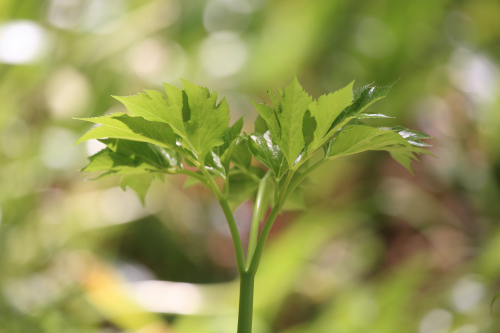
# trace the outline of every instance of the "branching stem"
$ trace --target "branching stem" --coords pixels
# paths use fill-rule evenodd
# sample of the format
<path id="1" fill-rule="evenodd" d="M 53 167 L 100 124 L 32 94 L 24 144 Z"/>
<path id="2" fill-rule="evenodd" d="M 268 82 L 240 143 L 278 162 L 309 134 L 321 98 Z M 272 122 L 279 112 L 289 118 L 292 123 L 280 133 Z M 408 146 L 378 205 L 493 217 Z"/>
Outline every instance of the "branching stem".
<path id="1" fill-rule="evenodd" d="M 200 170 L 208 181 L 208 185 L 211 189 L 217 198 L 226 218 L 231 234 L 235 251 L 236 257 L 237 267 L 240 275 L 245 272 L 245 260 L 241 240 L 237 226 L 230 208 L 224 195 L 222 194 L 214 180 L 203 164 L 200 164 Z"/>

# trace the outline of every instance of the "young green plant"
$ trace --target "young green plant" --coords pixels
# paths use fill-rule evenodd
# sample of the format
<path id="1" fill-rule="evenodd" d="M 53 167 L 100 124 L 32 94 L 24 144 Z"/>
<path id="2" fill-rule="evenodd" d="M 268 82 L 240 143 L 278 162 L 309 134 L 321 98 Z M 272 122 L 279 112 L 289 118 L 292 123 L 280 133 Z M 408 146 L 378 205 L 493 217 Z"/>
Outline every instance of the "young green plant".
<path id="1" fill-rule="evenodd" d="M 225 215 L 232 237 L 240 280 L 240 292 L 238 333 L 251 333 L 252 327 L 254 281 L 269 233 L 277 216 L 286 208 L 301 205 L 300 184 L 313 170 L 333 159 L 370 150 L 385 150 L 412 173 L 411 162 L 419 154 L 431 154 L 425 148 L 430 146 L 420 140 L 431 138 L 428 135 L 399 126 L 379 128 L 363 124 L 361 120 L 375 118 L 389 118 L 385 115 L 365 113 L 365 109 L 374 102 L 385 97 L 393 84 L 381 87 L 369 85 L 353 91 L 353 83 L 333 93 L 324 95 L 314 100 L 303 89 L 295 76 L 291 83 L 276 95 L 268 92 L 273 106 L 253 102 L 259 115 L 255 123 L 255 131 L 249 135 L 242 133 L 243 119 L 239 119 L 230 126 L 229 108 L 225 98 L 217 104 L 217 93 L 183 80 L 184 90 L 165 83 L 166 98 L 160 91 L 148 90 L 135 96 L 115 97 L 125 105 L 129 113 L 116 113 L 101 117 L 80 119 L 100 125 L 81 136 L 77 143 L 96 138 L 108 147 L 89 157 L 90 163 L 81 171 L 102 173 L 94 179 L 112 176 L 121 176 L 120 187 L 133 189 L 143 203 L 151 183 L 155 178 L 162 179 L 164 174 L 181 174 L 187 176 L 186 186 L 200 184 L 209 188 L 215 195 Z M 252 199 L 255 204 L 246 257 L 233 213 L 240 204 Z M 264 227 L 259 235 L 259 223 L 264 220 Z M 216 178 L 222 178 L 223 187 L 216 183 Z M 252 162 L 252 157 L 259 162 Z"/>

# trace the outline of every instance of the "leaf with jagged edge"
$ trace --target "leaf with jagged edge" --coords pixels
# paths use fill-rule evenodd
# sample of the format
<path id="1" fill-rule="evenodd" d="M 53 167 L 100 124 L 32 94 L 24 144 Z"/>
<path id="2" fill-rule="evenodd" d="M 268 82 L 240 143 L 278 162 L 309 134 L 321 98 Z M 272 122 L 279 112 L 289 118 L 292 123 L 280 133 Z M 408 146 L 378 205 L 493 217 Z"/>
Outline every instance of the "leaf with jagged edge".
<path id="1" fill-rule="evenodd" d="M 105 139 L 100 141 L 107 145 L 106 148 L 89 157 L 89 164 L 80 171 L 87 172 L 96 172 L 105 171 L 100 175 L 90 180 L 95 180 L 118 175 L 127 175 L 147 173 L 153 173 L 161 179 L 162 173 L 175 173 L 175 169 L 181 168 L 180 163 L 180 156 L 174 151 L 151 144 L 147 143 L 120 139 Z"/>
<path id="2" fill-rule="evenodd" d="M 394 145 L 402 145 L 407 147 L 411 150 L 413 149 L 412 145 L 407 142 L 402 136 L 392 130 L 382 129 L 372 127 L 363 125 L 353 125 L 343 129 L 329 144 L 327 158 L 331 159 L 332 158 L 354 154 L 370 150 L 374 150 Z"/>
<path id="3" fill-rule="evenodd" d="M 333 93 L 321 96 L 315 101 L 309 104 L 308 109 L 304 117 L 303 127 L 302 129 L 305 141 L 308 146 L 307 148 L 309 151 L 313 151 L 322 146 L 326 140 L 325 138 L 332 124 L 342 111 L 352 103 L 353 93 L 352 88 L 354 81 L 345 87 Z"/>
<path id="4" fill-rule="evenodd" d="M 158 169 L 164 169 L 174 167 L 181 168 L 181 157 L 179 153 L 173 150 L 148 143 L 134 141 L 121 139 L 103 139 L 99 140 L 114 152 L 132 157 L 136 160 L 140 159 Z"/>
<path id="5" fill-rule="evenodd" d="M 299 82 L 295 74 L 291 83 L 285 87 L 284 92 L 280 97 L 281 112 L 277 114 L 281 130 L 281 134 L 278 140 L 273 134 L 273 138 L 277 141 L 280 148 L 287 160 L 289 169 L 294 166 L 297 158 L 304 148 L 305 144 L 304 136 L 302 130 L 304 117 L 309 105 L 312 101 L 312 97 L 305 92 Z"/>
<path id="6" fill-rule="evenodd" d="M 347 124 L 350 120 L 359 116 L 362 111 L 375 102 L 385 97 L 392 87 L 397 81 L 395 81 L 385 86 L 379 87 L 374 86 L 371 84 L 354 90 L 353 95 L 353 100 L 352 104 L 345 108 L 339 115 L 332 124 L 326 138 L 331 138 L 341 128 Z"/>
<path id="7" fill-rule="evenodd" d="M 138 196 L 140 200 L 143 205 L 145 204 L 145 199 L 147 192 L 150 187 L 151 183 L 155 177 L 155 175 L 150 173 L 140 174 L 127 175 L 123 176 L 120 182 L 120 187 L 125 191 L 127 186 L 132 189 Z"/>
<path id="8" fill-rule="evenodd" d="M 198 158 L 204 158 L 212 148 L 224 144 L 223 138 L 229 123 L 229 109 L 225 98 L 218 105 L 216 92 L 210 94 L 207 88 L 195 85 L 183 79 L 184 91 L 166 83 L 164 85 L 168 100 L 162 93 L 152 90 L 133 96 L 114 97 L 125 105 L 132 115 L 140 116 L 147 120 L 169 124 L 175 134 L 181 137 L 184 147 L 192 149 Z"/>
<path id="9" fill-rule="evenodd" d="M 393 158 L 407 169 L 411 174 L 415 174 L 412 167 L 411 164 L 412 161 L 419 161 L 415 154 L 424 154 L 434 156 L 432 153 L 425 149 L 417 147 L 413 147 L 413 149 L 409 149 L 405 146 L 389 146 L 391 147 L 386 147 L 374 150 L 383 150 L 388 151 L 392 158 Z"/>
<path id="10" fill-rule="evenodd" d="M 431 145 L 425 143 L 420 140 L 430 139 L 434 139 L 434 138 L 424 133 L 414 130 L 406 128 L 402 126 L 395 126 L 393 127 L 382 127 L 382 129 L 386 129 L 394 131 L 401 135 L 404 138 L 411 144 L 415 146 L 422 147 L 431 147 Z"/>
<path id="11" fill-rule="evenodd" d="M 130 113 L 132 115 L 141 117 L 149 121 L 163 122 L 170 124 L 171 122 L 169 117 L 173 111 L 165 97 L 161 92 L 153 90 L 145 90 L 145 93 L 140 93 L 136 95 L 128 96 L 111 96 L 114 98 L 123 103 Z"/>
<path id="12" fill-rule="evenodd" d="M 201 161 L 210 152 L 212 148 L 224 144 L 224 136 L 229 125 L 229 108 L 224 97 L 218 105 L 217 102 L 217 92 L 210 94 L 207 88 L 195 85 L 187 81 L 183 80 L 187 102 L 189 109 L 189 120 L 184 122 L 187 138 L 192 149 Z M 186 107 L 186 100 L 182 106 Z"/>
<path id="13" fill-rule="evenodd" d="M 257 131 L 261 131 L 265 130 L 262 134 L 266 131 L 269 130 L 274 139 L 278 141 L 281 136 L 281 130 L 278 118 L 277 112 L 277 108 L 279 108 L 279 104 L 276 100 L 273 108 L 263 103 L 261 104 L 256 102 L 252 100 L 254 106 L 259 114 L 259 116 L 256 121 L 256 125 L 255 130 Z"/>
<path id="14" fill-rule="evenodd" d="M 95 127 L 82 136 L 75 144 L 77 144 L 92 139 L 112 138 L 117 139 L 123 139 L 136 141 L 147 142 L 172 149 L 177 149 L 175 135 L 172 129 L 168 124 L 164 123 L 148 121 L 141 117 L 132 117 L 123 113 L 116 113 L 106 116 L 90 118 L 77 118 L 77 119 L 100 124 L 101 126 Z"/>
<path id="15" fill-rule="evenodd" d="M 278 145 L 272 139 L 270 131 L 263 134 L 255 133 L 247 136 L 247 146 L 252 155 L 260 162 L 268 168 L 271 169 L 276 179 L 279 181 L 288 169 L 288 163 L 283 153 Z"/>

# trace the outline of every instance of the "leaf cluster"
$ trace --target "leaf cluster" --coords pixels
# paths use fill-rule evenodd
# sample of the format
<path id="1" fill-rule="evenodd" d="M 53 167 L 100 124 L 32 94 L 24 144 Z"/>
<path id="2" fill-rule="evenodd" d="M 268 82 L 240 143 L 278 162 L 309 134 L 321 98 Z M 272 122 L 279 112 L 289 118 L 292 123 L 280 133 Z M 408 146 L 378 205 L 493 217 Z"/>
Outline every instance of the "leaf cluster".
<path id="1" fill-rule="evenodd" d="M 225 98 L 217 103 L 217 93 L 185 81 L 183 90 L 168 84 L 164 84 L 166 96 L 159 91 L 149 90 L 133 96 L 114 97 L 125 105 L 129 113 L 116 113 L 100 117 L 81 119 L 98 125 L 82 136 L 76 143 L 98 138 L 107 147 L 89 158 L 91 162 L 81 171 L 92 172 L 102 172 L 96 179 L 111 176 L 122 176 L 120 186 L 133 188 L 143 201 L 152 179 L 162 179 L 164 174 L 184 174 L 188 176 L 185 186 L 200 184 L 209 187 L 228 202 L 232 210 L 241 203 L 255 196 L 263 178 L 268 172 L 273 177 L 266 177 L 265 208 L 276 204 L 282 193 L 280 205 L 285 208 L 285 200 L 291 202 L 290 208 L 303 207 L 297 187 L 308 173 L 320 164 L 339 157 L 371 150 L 384 150 L 412 172 L 411 162 L 419 154 L 430 154 L 425 148 L 429 146 L 421 140 L 431 138 L 425 134 L 399 126 L 382 128 L 368 126 L 360 121 L 367 119 L 388 117 L 381 114 L 371 114 L 363 112 L 368 106 L 386 96 L 393 84 L 381 87 L 368 85 L 353 91 L 353 82 L 336 92 L 324 95 L 315 100 L 307 94 L 294 75 L 292 82 L 276 95 L 268 91 L 272 105 L 253 103 L 259 115 L 255 123 L 255 131 L 250 134 L 242 133 L 243 123 L 242 117 L 230 126 L 229 108 Z M 308 162 L 314 154 L 321 155 L 319 162 L 310 167 Z M 221 188 L 213 181 L 220 177 L 224 184 Z M 252 156 L 258 163 L 252 162 Z"/>

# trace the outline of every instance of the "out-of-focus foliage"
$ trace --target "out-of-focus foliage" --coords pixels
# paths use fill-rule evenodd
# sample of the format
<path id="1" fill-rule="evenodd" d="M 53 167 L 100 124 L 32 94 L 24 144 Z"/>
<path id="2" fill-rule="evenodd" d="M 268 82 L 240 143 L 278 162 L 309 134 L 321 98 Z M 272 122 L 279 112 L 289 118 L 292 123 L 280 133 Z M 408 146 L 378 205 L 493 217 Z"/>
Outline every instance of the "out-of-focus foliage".
<path id="1" fill-rule="evenodd" d="M 429 0 L 320 1 L 222 0 L 198 1 L 78 0 L 22 1 L 2 0 L 0 10 L 0 332 L 234 332 L 236 325 L 237 287 L 235 262 L 230 236 L 221 211 L 207 189 L 192 187 L 182 190 L 184 179 L 167 178 L 167 183 L 153 182 L 143 209 L 132 191 L 122 192 L 114 178 L 85 183 L 77 171 L 86 164 L 85 157 L 107 146 L 97 141 L 72 147 L 77 138 L 90 128 L 89 124 L 72 120 L 125 111 L 110 95 L 133 95 L 145 88 L 159 90 L 162 81 L 181 87 L 180 77 L 218 91 L 220 96 L 226 96 L 233 120 L 245 116 L 244 132 L 251 133 L 257 113 L 247 96 L 260 96 L 255 102 L 273 104 L 261 87 L 285 86 L 294 71 L 313 98 L 337 90 L 355 77 L 357 88 L 373 82 L 388 83 L 401 78 L 389 97 L 371 106 L 370 112 L 398 118 L 362 120 L 374 126 L 396 126 L 396 122 L 432 135 L 438 141 L 431 150 L 438 158 L 423 156 L 413 176 L 387 154 L 377 152 L 336 159 L 317 170 L 303 190 L 308 210 L 282 214 L 274 227 L 257 278 L 255 332 L 385 332 L 454 333 L 497 332 L 500 328 L 500 304 L 494 303 L 491 317 L 489 306 L 500 282 L 500 103 L 499 99 L 500 79 L 500 4 L 494 0 L 455 1 Z M 244 240 L 249 232 L 251 203 L 244 203 L 234 212 Z"/>

